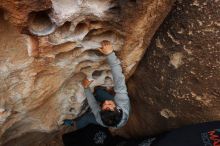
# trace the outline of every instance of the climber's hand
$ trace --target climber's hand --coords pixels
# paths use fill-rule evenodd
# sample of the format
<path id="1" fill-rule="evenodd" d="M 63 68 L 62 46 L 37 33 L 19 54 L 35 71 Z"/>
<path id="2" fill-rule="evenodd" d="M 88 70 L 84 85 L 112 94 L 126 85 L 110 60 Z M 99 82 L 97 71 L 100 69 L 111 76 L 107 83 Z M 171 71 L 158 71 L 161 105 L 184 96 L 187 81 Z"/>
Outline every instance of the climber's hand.
<path id="1" fill-rule="evenodd" d="M 82 84 L 84 88 L 88 88 L 89 86 L 93 81 L 92 79 L 91 81 L 86 78 L 84 80 L 83 78 Z"/>
<path id="2" fill-rule="evenodd" d="M 108 55 L 112 53 L 113 51 L 113 49 L 111 43 L 108 41 L 105 40 L 101 42 L 102 48 L 99 48 L 99 51 L 106 55 Z"/>

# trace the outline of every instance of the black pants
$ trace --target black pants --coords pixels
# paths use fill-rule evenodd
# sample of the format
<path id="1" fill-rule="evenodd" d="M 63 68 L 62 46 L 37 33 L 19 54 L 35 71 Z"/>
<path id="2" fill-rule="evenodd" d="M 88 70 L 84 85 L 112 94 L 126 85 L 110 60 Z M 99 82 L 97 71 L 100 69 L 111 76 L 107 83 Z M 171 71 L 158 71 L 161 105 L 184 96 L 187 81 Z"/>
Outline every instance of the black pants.
<path id="1" fill-rule="evenodd" d="M 114 146 L 118 145 L 123 146 L 175 146 L 220 146 L 220 121 L 216 121 L 214 122 L 210 122 L 192 125 L 191 125 L 176 129 L 170 132 L 151 138 L 146 136 L 139 139 L 127 139 L 117 136 L 112 136 L 108 129 L 100 126 L 98 125 L 90 125 L 74 132 L 63 135 L 63 141 L 65 145 L 66 146 Z"/>
<path id="2" fill-rule="evenodd" d="M 98 125 L 91 124 L 83 128 L 73 132 L 69 133 L 63 135 L 63 141 L 65 146 L 114 146 L 115 144 L 116 138 L 115 140 L 109 131 L 108 128 L 103 127 Z"/>

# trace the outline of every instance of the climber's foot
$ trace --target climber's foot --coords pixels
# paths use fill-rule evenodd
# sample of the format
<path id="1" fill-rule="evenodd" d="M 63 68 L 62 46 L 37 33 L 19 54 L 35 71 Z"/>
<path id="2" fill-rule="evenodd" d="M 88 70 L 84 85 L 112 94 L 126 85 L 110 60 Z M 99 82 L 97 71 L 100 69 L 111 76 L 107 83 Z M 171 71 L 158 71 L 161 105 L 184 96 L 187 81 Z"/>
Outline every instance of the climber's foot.
<path id="1" fill-rule="evenodd" d="M 70 119 L 66 119 L 63 121 L 63 125 L 68 126 L 74 126 L 74 121 Z"/>

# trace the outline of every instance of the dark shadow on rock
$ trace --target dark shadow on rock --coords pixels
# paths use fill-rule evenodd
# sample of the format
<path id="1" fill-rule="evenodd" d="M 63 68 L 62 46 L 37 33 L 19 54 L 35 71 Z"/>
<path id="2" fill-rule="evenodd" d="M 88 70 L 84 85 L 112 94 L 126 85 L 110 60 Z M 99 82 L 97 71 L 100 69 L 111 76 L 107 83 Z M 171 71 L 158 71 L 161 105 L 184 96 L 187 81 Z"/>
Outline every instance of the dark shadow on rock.
<path id="1" fill-rule="evenodd" d="M 189 0 L 185 1 L 179 0 L 171 12 L 155 35 L 150 46 L 147 51 L 135 73 L 128 82 L 128 88 L 131 99 L 132 107 L 132 112 L 128 124 L 123 128 L 115 132 L 124 135 L 131 136 L 148 135 L 155 134 L 188 124 L 195 123 L 200 123 L 206 121 L 220 120 L 220 51 L 220 34 L 219 30 L 220 8 L 220 1 L 206 1 L 208 0 L 192 1 Z"/>

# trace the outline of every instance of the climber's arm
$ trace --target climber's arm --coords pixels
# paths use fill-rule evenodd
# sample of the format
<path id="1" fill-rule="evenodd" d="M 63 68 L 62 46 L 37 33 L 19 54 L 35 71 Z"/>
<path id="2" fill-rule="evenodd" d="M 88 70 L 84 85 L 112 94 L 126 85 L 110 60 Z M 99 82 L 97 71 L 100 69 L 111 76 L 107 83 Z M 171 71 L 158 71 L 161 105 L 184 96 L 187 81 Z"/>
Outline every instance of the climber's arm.
<path id="1" fill-rule="evenodd" d="M 111 43 L 108 41 L 103 41 L 102 44 L 102 48 L 99 49 L 103 54 L 107 55 L 107 59 L 108 63 L 110 66 L 112 72 L 114 83 L 114 89 L 116 93 L 120 93 L 127 94 L 127 89 L 125 83 L 125 78 L 122 72 L 122 69 L 120 65 L 120 61 L 115 54 L 112 47 Z"/>
<path id="2" fill-rule="evenodd" d="M 107 59 L 108 63 L 110 66 L 113 77 L 114 83 L 114 90 L 116 93 L 127 94 L 127 88 L 125 82 L 125 78 L 122 72 L 122 67 L 121 69 L 120 61 L 117 57 L 113 51 L 112 53 L 107 56 Z"/>
<path id="3" fill-rule="evenodd" d="M 130 101 L 128 96 L 127 89 L 125 82 L 125 78 L 122 72 L 122 69 L 120 65 L 120 61 L 117 57 L 113 51 L 112 53 L 107 56 L 107 60 L 111 68 L 112 73 L 114 82 L 114 89 L 116 94 L 115 97 L 115 101 L 117 105 L 117 106 L 121 108 L 123 112 L 123 116 L 121 121 L 117 126 L 117 127 L 121 127 L 125 125 L 128 119 L 130 110 Z"/>
<path id="4" fill-rule="evenodd" d="M 115 97 L 115 101 L 118 107 L 120 107 L 123 111 L 123 116 L 121 122 L 116 126 L 118 127 L 122 127 L 127 122 L 129 114 L 130 108 L 130 101 L 128 96 L 127 89 L 125 82 L 125 78 L 122 72 L 122 67 L 121 69 L 120 61 L 117 57 L 113 51 L 113 49 L 110 43 L 108 42 L 104 42 L 103 44 L 102 42 L 102 47 L 100 50 L 103 54 L 107 55 L 107 59 L 108 63 L 110 66 L 112 72 L 114 83 L 114 89 L 116 93 Z"/>
<path id="5" fill-rule="evenodd" d="M 100 115 L 99 113 L 101 109 L 100 108 L 100 107 L 95 98 L 89 87 L 89 85 L 90 85 L 92 81 L 87 80 L 89 79 L 84 79 L 82 83 L 82 84 L 84 88 L 85 95 L 87 99 L 89 105 L 96 119 L 96 120 L 100 125 L 104 126 L 103 121 L 102 123 Z"/>

